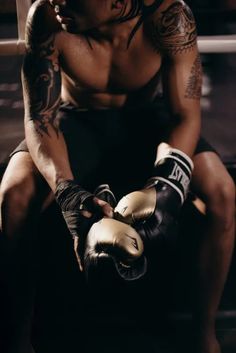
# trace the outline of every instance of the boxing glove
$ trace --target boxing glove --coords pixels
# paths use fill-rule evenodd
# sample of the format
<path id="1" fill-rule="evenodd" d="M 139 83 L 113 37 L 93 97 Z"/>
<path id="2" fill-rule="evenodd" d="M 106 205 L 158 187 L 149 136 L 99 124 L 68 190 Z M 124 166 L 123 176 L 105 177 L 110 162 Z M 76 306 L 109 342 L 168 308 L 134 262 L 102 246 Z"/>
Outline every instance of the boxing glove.
<path id="1" fill-rule="evenodd" d="M 119 277 L 125 280 L 135 280 L 141 277 L 146 273 L 147 265 L 146 259 L 143 254 L 143 243 L 137 232 L 130 226 L 126 224 L 110 218 L 103 217 L 100 221 L 94 223 L 87 234 L 83 262 L 83 267 L 88 281 L 95 277 L 100 270 L 104 273 L 106 272 L 107 268 L 115 270 Z M 117 204 L 115 198 L 108 185 L 101 185 L 95 192 L 96 196 L 107 202 L 113 207 Z"/>
<path id="2" fill-rule="evenodd" d="M 147 266 L 146 259 L 143 254 L 143 243 L 139 235 L 134 228 L 122 222 L 112 219 L 103 217 L 100 221 L 93 224 L 86 238 L 83 266 L 88 281 L 95 274 L 93 273 L 104 267 L 104 272 L 106 267 L 115 267 L 116 270 L 119 276 L 125 280 L 130 281 L 135 280 L 143 276 L 146 272 Z"/>
<path id="3" fill-rule="evenodd" d="M 123 197 L 115 208 L 114 217 L 119 220 L 133 226 L 141 237 L 144 242 L 145 248 L 159 242 L 172 242 L 176 234 L 177 228 L 178 217 L 183 203 L 186 198 L 191 178 L 193 168 L 193 164 L 190 158 L 185 153 L 169 147 L 164 149 L 165 153 L 156 161 L 154 169 L 153 175 L 142 190 L 133 192 Z"/>

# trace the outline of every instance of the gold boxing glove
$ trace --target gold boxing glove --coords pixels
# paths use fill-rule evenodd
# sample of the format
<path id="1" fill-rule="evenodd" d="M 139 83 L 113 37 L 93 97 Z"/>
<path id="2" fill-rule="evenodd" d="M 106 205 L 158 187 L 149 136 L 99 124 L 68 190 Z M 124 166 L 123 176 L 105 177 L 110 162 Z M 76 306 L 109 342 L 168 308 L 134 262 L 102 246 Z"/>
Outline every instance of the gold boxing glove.
<path id="1" fill-rule="evenodd" d="M 176 149 L 166 148 L 165 144 L 161 144 L 161 148 L 165 151 L 157 161 L 154 168 L 153 177 L 149 179 L 144 189 L 130 193 L 122 198 L 117 205 L 115 209 L 115 218 L 121 221 L 133 226 L 141 237 L 144 242 L 145 250 L 149 245 L 151 249 L 154 244 L 161 241 L 169 243 L 176 239 L 178 217 L 183 203 L 187 194 L 192 172 L 193 166 L 191 159 L 184 153 Z"/>
<path id="2" fill-rule="evenodd" d="M 126 280 L 135 280 L 141 277 L 146 273 L 147 265 L 146 259 L 143 254 L 143 243 L 138 233 L 130 226 L 114 219 L 104 217 L 98 222 L 93 224 L 86 238 L 84 258 L 83 265 L 87 279 L 89 280 L 98 269 L 113 266 L 120 277 Z"/>

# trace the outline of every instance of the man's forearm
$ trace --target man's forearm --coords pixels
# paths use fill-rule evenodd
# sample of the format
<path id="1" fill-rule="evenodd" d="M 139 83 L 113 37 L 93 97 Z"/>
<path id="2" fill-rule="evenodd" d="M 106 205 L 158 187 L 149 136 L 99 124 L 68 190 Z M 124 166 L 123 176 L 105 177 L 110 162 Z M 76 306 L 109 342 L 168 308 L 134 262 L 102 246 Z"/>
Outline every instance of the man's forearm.
<path id="1" fill-rule="evenodd" d="M 25 123 L 25 131 L 27 144 L 32 158 L 34 162 L 38 169 L 49 185 L 53 191 L 55 191 L 57 184 L 63 180 L 74 179 L 70 166 L 68 154 L 67 149 L 63 135 L 60 131 L 52 131 L 49 137 L 45 134 L 41 137 L 36 129 L 35 124 L 31 119 Z"/>
<path id="2" fill-rule="evenodd" d="M 200 130 L 200 119 L 191 119 L 193 120 L 188 119 L 187 121 L 183 120 L 174 126 L 171 131 L 166 142 L 167 142 L 167 144 L 173 148 L 179 149 L 181 151 L 185 153 L 191 158 L 192 158 L 199 138 Z M 160 156 L 163 152 L 163 146 L 162 149 L 158 148 L 157 153 L 157 158 L 158 160 Z"/>

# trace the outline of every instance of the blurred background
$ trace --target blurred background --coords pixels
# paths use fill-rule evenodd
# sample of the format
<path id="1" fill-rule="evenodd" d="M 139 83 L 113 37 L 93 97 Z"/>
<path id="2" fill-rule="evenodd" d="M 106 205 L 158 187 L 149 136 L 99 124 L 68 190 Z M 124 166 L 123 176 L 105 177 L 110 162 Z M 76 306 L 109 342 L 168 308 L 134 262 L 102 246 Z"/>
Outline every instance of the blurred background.
<path id="1" fill-rule="evenodd" d="M 236 179 L 236 57 L 236 52 L 224 54 L 201 54 L 204 73 L 201 104 L 202 108 L 202 135 L 215 147 L 232 176 Z M 72 347 L 77 336 L 77 323 L 76 318 L 74 329 L 70 329 L 70 335 L 68 336 L 68 326 L 72 316 L 76 317 L 74 304 L 71 298 L 71 294 L 74 289 L 68 279 L 73 271 L 69 261 L 65 269 L 65 264 L 67 260 L 64 250 L 64 239 L 57 234 L 57 242 L 56 261 L 51 258 L 54 244 L 43 245 L 44 256 L 42 268 L 41 282 L 37 315 L 42 318 L 37 320 L 35 328 L 37 345 L 39 353 L 68 352 L 75 352 L 72 348 L 68 351 L 68 337 L 70 337 Z M 24 136 L 23 121 L 24 112 L 20 74 L 23 57 L 20 55 L 0 56 L 0 177 L 5 167 L 9 154 L 16 146 Z M 186 0 L 192 9 L 197 23 L 198 32 L 199 36 L 236 34 L 236 0 Z M 223 348 L 223 353 L 236 353 L 236 256 L 234 256 L 232 266 L 220 307 L 218 325 L 218 335 Z M 171 310 L 177 310 L 181 315 L 174 318 L 180 339 L 180 345 L 183 349 L 183 342 L 187 336 L 188 316 L 184 315 L 189 311 L 191 287 L 190 278 L 191 274 L 187 270 L 177 278 Z M 0 0 L 0 40 L 18 38 L 16 7 L 15 0 Z M 148 336 L 150 350 L 147 347 L 147 337 L 142 331 L 142 342 L 147 352 L 157 352 L 155 336 Z M 115 350 L 111 339 L 106 336 L 100 343 L 102 347 L 105 341 L 111 344 L 106 352 L 119 352 L 124 350 Z M 85 344 L 90 344 L 92 352 L 97 351 L 97 340 L 91 340 Z M 166 352 L 166 340 L 160 352 Z M 125 328 L 132 333 L 127 320 Z M 136 336 L 131 336 L 130 340 L 136 341 Z M 46 226 L 50 228 L 50 216 Z M 105 326 L 105 318 L 100 330 Z M 120 324 L 124 329 L 124 320 Z M 117 342 L 122 342 L 120 335 Z M 189 228 L 185 234 L 189 235 Z M 185 268 L 190 267 L 184 263 Z M 186 261 L 192 261 L 188 257 Z M 98 320 L 97 325 L 102 324 Z M 129 345 L 135 345 L 133 341 Z M 67 287 L 67 294 L 64 293 Z M 47 235 L 45 231 L 44 239 Z"/>
<path id="2" fill-rule="evenodd" d="M 218 54 L 202 54 L 202 60 L 204 71 L 203 85 L 202 112 L 203 121 L 202 130 L 203 134 L 218 151 L 226 164 L 231 164 L 236 162 L 236 121 L 235 117 L 236 107 L 235 91 L 236 73 L 236 53 Z M 9 152 L 16 146 L 23 136 L 23 110 L 22 91 L 20 77 L 20 69 L 22 62 L 22 56 L 0 56 L 0 126 L 1 130 L 0 145 L 0 165 L 4 162 L 8 156 Z M 236 0 L 187 0 L 194 13 L 197 23 L 199 35 L 211 35 L 236 34 Z M 0 39 L 12 39 L 18 37 L 17 26 L 16 5 L 15 0 L 1 0 L 0 5 Z"/>

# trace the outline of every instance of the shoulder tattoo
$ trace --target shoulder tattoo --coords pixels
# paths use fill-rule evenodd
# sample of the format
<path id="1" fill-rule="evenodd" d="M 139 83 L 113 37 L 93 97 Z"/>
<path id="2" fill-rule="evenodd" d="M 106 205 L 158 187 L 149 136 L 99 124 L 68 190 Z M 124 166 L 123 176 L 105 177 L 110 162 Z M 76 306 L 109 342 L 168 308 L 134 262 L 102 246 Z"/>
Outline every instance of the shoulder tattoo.
<path id="1" fill-rule="evenodd" d="M 151 39 L 155 50 L 158 52 L 162 51 L 168 53 L 166 54 L 174 55 L 192 50 L 196 42 L 197 37 L 197 33 L 195 21 L 192 12 L 189 7 L 185 4 L 181 2 L 177 1 L 170 5 L 166 10 L 162 12 L 160 19 L 157 21 L 152 21 L 151 28 Z"/>

